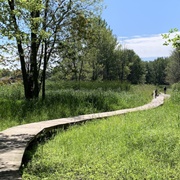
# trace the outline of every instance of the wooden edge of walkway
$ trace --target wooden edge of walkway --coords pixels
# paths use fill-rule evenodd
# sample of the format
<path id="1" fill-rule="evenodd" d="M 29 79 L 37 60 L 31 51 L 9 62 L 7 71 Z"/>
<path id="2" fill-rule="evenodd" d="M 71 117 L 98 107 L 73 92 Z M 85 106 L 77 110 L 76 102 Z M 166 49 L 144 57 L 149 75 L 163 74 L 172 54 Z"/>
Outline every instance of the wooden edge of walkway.
<path id="1" fill-rule="evenodd" d="M 92 114 L 82 115 L 74 117 L 57 119 L 53 120 L 44 121 L 21 125 L 6 129 L 6 130 L 0 132 L 0 179 L 3 180 L 20 180 L 21 176 L 19 170 L 20 169 L 24 153 L 30 142 L 38 135 L 45 130 L 54 128 L 60 126 L 67 125 L 88 120 L 104 118 L 112 116 L 124 114 L 130 112 L 145 110 L 154 108 L 159 106 L 163 104 L 164 103 L 164 99 L 170 97 L 170 95 L 162 94 L 162 93 L 156 98 L 155 98 L 149 103 L 145 105 L 138 107 L 120 110 L 107 112 L 98 113 Z"/>

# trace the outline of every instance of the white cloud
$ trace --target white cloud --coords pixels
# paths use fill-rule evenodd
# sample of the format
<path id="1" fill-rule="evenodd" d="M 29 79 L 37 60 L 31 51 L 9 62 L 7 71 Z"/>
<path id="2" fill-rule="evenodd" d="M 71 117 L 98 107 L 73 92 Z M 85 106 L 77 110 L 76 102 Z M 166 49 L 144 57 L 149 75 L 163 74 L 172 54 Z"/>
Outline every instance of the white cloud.
<path id="1" fill-rule="evenodd" d="M 137 55 L 139 55 L 140 58 L 145 59 L 154 60 L 155 58 L 160 57 L 169 57 L 173 49 L 171 45 L 167 46 L 166 46 L 162 44 L 166 41 L 162 38 L 162 35 L 160 34 L 154 34 L 156 35 L 146 36 L 135 36 L 130 38 L 122 39 L 122 37 L 119 38 L 120 45 L 121 44 L 122 44 L 124 48 L 133 49 Z M 152 59 L 153 57 L 154 59 Z"/>

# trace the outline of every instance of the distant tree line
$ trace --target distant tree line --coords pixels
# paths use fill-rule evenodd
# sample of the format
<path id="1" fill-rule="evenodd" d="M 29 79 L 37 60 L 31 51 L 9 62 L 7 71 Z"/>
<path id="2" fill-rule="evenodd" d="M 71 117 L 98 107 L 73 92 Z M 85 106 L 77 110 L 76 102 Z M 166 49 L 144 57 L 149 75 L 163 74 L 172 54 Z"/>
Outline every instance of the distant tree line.
<path id="1" fill-rule="evenodd" d="M 166 58 L 160 57 L 152 61 L 142 61 L 138 55 L 134 51 L 130 49 L 123 49 L 121 45 L 119 45 L 117 40 L 108 26 L 108 29 L 106 22 L 99 19 L 98 21 L 101 25 L 101 36 L 98 38 L 94 38 L 92 43 L 87 41 L 92 41 L 92 39 L 86 39 L 86 46 L 78 41 L 74 43 L 70 41 L 64 42 L 64 44 L 59 47 L 58 52 L 56 57 L 58 60 L 55 67 L 51 68 L 51 70 L 47 71 L 47 78 L 58 81 L 59 80 L 91 81 L 117 80 L 121 81 L 119 82 L 127 81 L 133 84 L 140 84 L 142 83 L 160 85 L 171 84 L 175 83 L 180 82 L 180 51 L 177 49 L 174 50 L 170 56 Z M 7 68 L 2 68 L 4 69 L 0 69 L 0 78 L 5 77 L 11 77 L 15 79 L 22 79 L 22 75 L 20 70 L 11 70 Z M 75 35 L 74 38 L 78 38 Z M 61 59 L 59 62 L 59 58 Z"/>
<path id="2" fill-rule="evenodd" d="M 180 81 L 180 53 L 178 49 L 175 49 L 170 56 L 166 58 L 162 57 L 157 58 L 153 61 L 142 61 L 140 57 L 131 49 L 125 49 L 119 44 L 117 38 L 112 34 L 112 30 L 108 26 L 106 22 L 99 18 L 95 18 L 97 19 L 93 19 L 92 27 L 94 36 L 82 40 L 79 36 L 73 36 L 74 38 L 73 42 L 63 42 L 67 45 L 60 50 L 59 56 L 60 60 L 57 65 L 52 71 L 52 75 L 51 79 L 72 80 L 80 81 L 87 80 L 112 80 L 127 81 L 133 84 L 138 84 L 142 83 L 159 85 L 166 84 L 172 84 Z M 80 43 L 79 45 L 79 39 L 81 39 Z"/>
<path id="3" fill-rule="evenodd" d="M 118 42 L 116 37 L 112 34 L 112 30 L 108 26 L 106 22 L 99 17 L 91 19 L 91 35 L 93 34 L 93 36 L 84 36 L 78 34 L 75 27 L 71 33 L 72 35 L 70 40 L 62 42 L 59 46 L 60 48 L 58 52 L 58 62 L 56 66 L 52 72 L 53 76 L 52 79 L 77 80 L 75 81 L 90 80 L 110 80 L 129 81 L 134 84 L 143 83 L 145 80 L 145 66 L 139 57 L 133 50 L 127 49 L 123 49 Z"/>

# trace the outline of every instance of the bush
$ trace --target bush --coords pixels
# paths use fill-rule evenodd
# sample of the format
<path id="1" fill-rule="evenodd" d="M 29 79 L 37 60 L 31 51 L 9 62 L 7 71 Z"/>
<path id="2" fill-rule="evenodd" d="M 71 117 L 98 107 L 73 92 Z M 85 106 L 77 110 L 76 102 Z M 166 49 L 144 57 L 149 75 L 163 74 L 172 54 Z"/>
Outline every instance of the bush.
<path id="1" fill-rule="evenodd" d="M 175 91 L 180 91 L 180 82 L 178 83 L 176 83 L 172 85 L 172 90 Z"/>

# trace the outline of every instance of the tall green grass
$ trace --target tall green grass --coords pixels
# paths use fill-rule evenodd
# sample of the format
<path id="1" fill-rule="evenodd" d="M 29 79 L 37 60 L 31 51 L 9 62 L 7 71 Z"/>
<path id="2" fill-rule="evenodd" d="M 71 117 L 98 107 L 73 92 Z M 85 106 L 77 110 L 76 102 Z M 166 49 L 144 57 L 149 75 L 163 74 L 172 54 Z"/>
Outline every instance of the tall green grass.
<path id="1" fill-rule="evenodd" d="M 48 90 L 52 91 L 61 89 L 65 89 L 84 90 L 84 89 L 88 90 L 92 90 L 99 89 L 105 91 L 110 90 L 122 92 L 120 91 L 129 91 L 131 87 L 130 83 L 126 82 L 114 81 L 47 81 L 46 86 Z"/>
<path id="2" fill-rule="evenodd" d="M 74 83 L 70 86 L 70 81 L 66 84 L 51 84 L 51 88 L 47 84 L 47 95 L 45 101 L 40 100 L 35 100 L 27 101 L 23 99 L 23 88 L 21 84 L 9 85 L 4 86 L 0 87 L 0 131 L 5 129 L 16 125 L 47 120 L 66 117 L 99 112 L 110 111 L 138 106 L 145 104 L 151 100 L 151 93 L 154 86 L 131 86 L 131 89 L 127 83 L 127 85 L 130 89 L 126 90 L 122 90 L 122 87 L 126 87 L 126 84 L 122 85 L 118 82 L 111 82 L 97 83 L 96 81 L 93 89 L 92 84 L 93 83 L 89 82 L 83 83 L 83 88 L 79 89 L 73 89 Z M 61 88 L 58 86 L 63 85 Z"/>
<path id="3" fill-rule="evenodd" d="M 21 83 L 17 83 L 15 84 L 1 85 L 0 88 L 0 100 L 12 100 L 14 101 L 23 99 L 23 87 Z"/>
<path id="4" fill-rule="evenodd" d="M 166 100 L 164 105 L 158 108 L 145 111 L 136 112 L 101 120 L 95 120 L 81 125 L 71 126 L 68 130 L 57 133 L 59 134 L 43 145 L 39 145 L 32 159 L 23 170 L 23 179 L 26 180 L 60 180 L 80 179 L 87 180 L 116 180 L 127 179 L 138 180 L 142 179 L 151 180 L 165 180 L 169 179 L 176 180 L 180 180 L 180 110 L 180 104 L 173 98 L 169 100 Z M 172 94 L 172 97 L 180 97 L 180 91 L 176 94 Z"/>
<path id="5" fill-rule="evenodd" d="M 180 92 L 179 94 L 180 90 L 180 83 L 175 83 L 172 87 L 173 94 L 172 95 L 172 100 L 175 104 L 176 103 L 180 105 Z"/>

